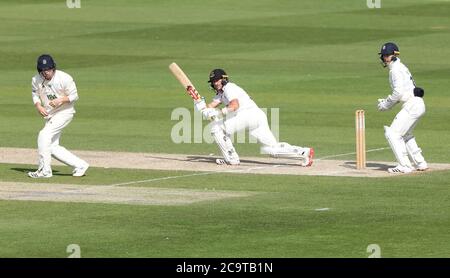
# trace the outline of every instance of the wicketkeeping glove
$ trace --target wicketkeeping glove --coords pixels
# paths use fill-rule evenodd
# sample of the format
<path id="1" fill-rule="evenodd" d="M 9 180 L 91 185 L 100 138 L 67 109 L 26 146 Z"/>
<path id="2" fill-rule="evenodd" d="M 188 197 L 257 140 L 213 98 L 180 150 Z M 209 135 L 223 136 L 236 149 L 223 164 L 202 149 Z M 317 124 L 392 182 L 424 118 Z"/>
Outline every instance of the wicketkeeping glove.
<path id="1" fill-rule="evenodd" d="M 378 103 L 377 107 L 379 111 L 383 111 L 388 110 L 387 106 L 386 105 L 386 100 L 384 99 L 378 99 Z"/>

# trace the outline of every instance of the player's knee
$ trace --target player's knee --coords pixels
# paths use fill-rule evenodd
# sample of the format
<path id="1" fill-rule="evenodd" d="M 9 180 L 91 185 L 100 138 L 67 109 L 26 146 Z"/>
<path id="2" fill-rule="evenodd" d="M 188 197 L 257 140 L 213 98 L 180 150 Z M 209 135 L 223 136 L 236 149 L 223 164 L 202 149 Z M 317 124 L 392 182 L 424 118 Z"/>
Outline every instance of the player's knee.
<path id="1" fill-rule="evenodd" d="M 412 133 L 408 133 L 404 136 L 403 137 L 404 141 L 407 142 L 414 138 L 414 135 Z"/>
<path id="2" fill-rule="evenodd" d="M 384 126 L 385 136 L 387 140 L 395 140 L 401 138 L 401 135 L 390 127 L 386 126 Z"/>
<path id="3" fill-rule="evenodd" d="M 56 151 L 56 154 L 60 148 L 60 146 L 58 144 L 52 143 L 50 147 L 50 150 L 53 155 Z"/>

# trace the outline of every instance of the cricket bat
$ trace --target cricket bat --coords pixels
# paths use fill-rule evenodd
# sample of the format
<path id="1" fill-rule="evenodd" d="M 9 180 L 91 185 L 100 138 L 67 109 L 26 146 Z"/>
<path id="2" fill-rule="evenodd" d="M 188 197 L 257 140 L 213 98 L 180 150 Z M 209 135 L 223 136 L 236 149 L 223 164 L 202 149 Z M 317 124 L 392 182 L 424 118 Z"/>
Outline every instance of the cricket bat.
<path id="1" fill-rule="evenodd" d="M 169 68 L 172 73 L 177 79 L 194 101 L 197 101 L 201 99 L 201 96 L 195 88 L 194 86 L 187 76 L 179 66 L 174 62 L 169 65 Z"/>

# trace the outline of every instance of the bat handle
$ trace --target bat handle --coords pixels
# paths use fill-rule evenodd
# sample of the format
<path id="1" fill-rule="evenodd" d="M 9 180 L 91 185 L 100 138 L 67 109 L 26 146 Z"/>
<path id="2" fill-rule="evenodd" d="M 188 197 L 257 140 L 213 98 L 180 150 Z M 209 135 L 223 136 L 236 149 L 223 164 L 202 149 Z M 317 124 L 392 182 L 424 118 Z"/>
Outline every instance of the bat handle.
<path id="1" fill-rule="evenodd" d="M 198 100 L 200 97 L 198 93 L 194 87 L 189 85 L 189 86 L 186 87 L 186 89 L 188 93 L 194 100 Z"/>

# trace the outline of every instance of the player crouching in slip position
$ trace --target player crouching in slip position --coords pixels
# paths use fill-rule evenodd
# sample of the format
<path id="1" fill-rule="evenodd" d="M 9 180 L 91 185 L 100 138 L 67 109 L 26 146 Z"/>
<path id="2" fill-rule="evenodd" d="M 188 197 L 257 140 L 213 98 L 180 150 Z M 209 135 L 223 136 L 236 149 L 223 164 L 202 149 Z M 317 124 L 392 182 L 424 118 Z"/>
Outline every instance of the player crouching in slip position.
<path id="1" fill-rule="evenodd" d="M 195 109 L 202 112 L 203 116 L 208 119 L 215 119 L 212 124 L 211 129 L 211 133 L 224 158 L 215 160 L 217 164 L 238 165 L 240 161 L 231 141 L 231 136 L 235 133 L 244 129 L 248 129 L 250 135 L 256 138 L 261 147 L 261 153 L 268 154 L 273 157 L 280 157 L 296 159 L 300 160 L 300 166 L 311 166 L 313 162 L 314 151 L 312 148 L 295 146 L 287 143 L 279 143 L 274 136 L 269 127 L 266 115 L 241 87 L 229 81 L 227 74 L 223 69 L 215 69 L 210 73 L 208 82 L 215 91 L 216 95 L 211 103 L 206 104 L 204 100 L 197 101 L 195 104 Z M 216 108 L 221 104 L 226 105 L 221 109 Z M 219 116 L 223 116 L 223 120 L 217 120 Z"/>
<path id="2" fill-rule="evenodd" d="M 393 92 L 385 99 L 378 99 L 378 111 L 390 110 L 398 101 L 403 103 L 402 108 L 389 127 L 385 126 L 385 136 L 398 162 L 397 167 L 387 169 L 391 173 L 411 173 L 414 169 L 408 156 L 408 154 L 414 164 L 415 170 L 422 171 L 426 170 L 428 167 L 421 150 L 417 144 L 414 136 L 413 131 L 419 120 L 425 113 L 425 105 L 423 100 L 424 90 L 416 86 L 413 78 L 409 70 L 400 60 L 397 56 L 400 54 L 399 49 L 394 43 L 387 43 L 382 46 L 380 53 L 379 53 L 383 66 L 389 68 L 389 81 Z"/>
<path id="3" fill-rule="evenodd" d="M 48 178 L 52 177 L 51 161 L 52 156 L 58 160 L 74 168 L 73 172 L 73 176 L 78 177 L 83 176 L 89 167 L 88 163 L 74 155 L 65 148 L 59 145 L 59 142 L 62 131 L 72 120 L 75 112 L 74 104 L 78 97 L 76 85 L 71 76 L 64 72 L 56 69 L 56 65 L 53 59 L 50 55 L 42 55 L 38 58 L 37 65 L 38 74 L 32 78 L 32 98 L 35 106 L 40 115 L 46 120 L 44 128 L 39 132 L 38 139 L 39 165 L 37 171 L 27 173 L 30 178 Z"/>

